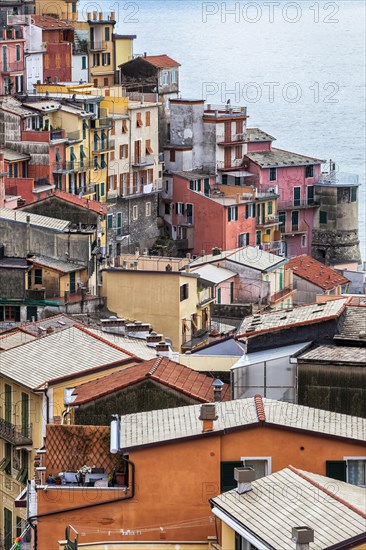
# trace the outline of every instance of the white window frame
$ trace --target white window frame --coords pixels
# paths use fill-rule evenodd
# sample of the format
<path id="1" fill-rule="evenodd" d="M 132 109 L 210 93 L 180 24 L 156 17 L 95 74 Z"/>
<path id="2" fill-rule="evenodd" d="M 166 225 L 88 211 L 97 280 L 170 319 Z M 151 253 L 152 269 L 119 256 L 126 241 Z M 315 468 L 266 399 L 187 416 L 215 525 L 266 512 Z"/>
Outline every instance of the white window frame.
<path id="1" fill-rule="evenodd" d="M 366 468 L 366 456 L 346 456 L 342 458 L 344 459 L 343 460 L 347 462 L 350 461 L 365 461 L 365 470 Z M 347 478 L 347 483 L 349 483 L 348 478 L 348 463 L 347 466 L 346 472 Z M 365 485 L 354 485 L 357 487 L 366 487 Z"/>
<path id="2" fill-rule="evenodd" d="M 241 457 L 240 460 L 243 461 L 243 465 L 245 466 L 245 462 L 248 461 L 248 462 L 253 461 L 265 461 L 266 463 L 265 472 L 265 476 L 271 475 L 272 471 L 272 457 L 270 456 L 259 456 L 251 457 L 245 456 L 247 457 Z"/>
<path id="3" fill-rule="evenodd" d="M 307 236 L 306 234 L 301 236 L 301 247 L 303 248 L 307 248 Z"/>
<path id="4" fill-rule="evenodd" d="M 145 206 L 145 213 L 146 217 L 151 217 L 152 208 L 151 207 L 151 202 L 147 202 Z"/>
<path id="5" fill-rule="evenodd" d="M 164 71 L 163 74 L 163 85 L 166 86 L 164 85 L 169 85 L 169 71 Z"/>
<path id="6" fill-rule="evenodd" d="M 183 215 L 184 209 L 184 203 L 180 202 L 177 202 L 177 215 Z"/>
<path id="7" fill-rule="evenodd" d="M 132 213 L 133 219 L 134 221 L 138 220 L 138 205 L 133 205 L 132 209 Z"/>
<path id="8" fill-rule="evenodd" d="M 178 82 L 178 70 L 173 70 L 171 74 L 171 81 L 173 84 L 177 84 Z"/>

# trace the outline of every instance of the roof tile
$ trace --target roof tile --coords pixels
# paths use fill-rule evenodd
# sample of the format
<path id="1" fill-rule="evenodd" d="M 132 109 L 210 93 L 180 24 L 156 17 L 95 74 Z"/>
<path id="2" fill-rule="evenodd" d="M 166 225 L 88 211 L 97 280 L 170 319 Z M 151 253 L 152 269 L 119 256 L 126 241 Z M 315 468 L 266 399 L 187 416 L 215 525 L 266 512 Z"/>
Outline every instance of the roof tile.
<path id="1" fill-rule="evenodd" d="M 300 255 L 290 259 L 284 268 L 294 271 L 293 272 L 296 276 L 306 280 L 319 287 L 325 290 L 329 290 L 340 285 L 345 285 L 351 281 L 332 268 L 314 259 L 307 255 Z"/>

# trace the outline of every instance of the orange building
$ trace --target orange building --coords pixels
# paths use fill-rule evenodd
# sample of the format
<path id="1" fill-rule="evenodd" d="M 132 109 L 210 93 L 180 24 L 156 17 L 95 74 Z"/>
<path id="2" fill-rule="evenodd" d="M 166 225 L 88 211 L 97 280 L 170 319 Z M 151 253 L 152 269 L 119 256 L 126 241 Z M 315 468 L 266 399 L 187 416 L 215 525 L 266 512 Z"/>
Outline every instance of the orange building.
<path id="1" fill-rule="evenodd" d="M 31 492 L 31 522 L 36 528 L 38 550 L 58 550 L 57 541 L 63 539 L 65 527 L 70 524 L 80 533 L 79 543 L 122 541 L 132 540 L 140 542 L 164 539 L 171 541 L 207 541 L 207 536 L 215 536 L 214 520 L 208 500 L 236 486 L 233 469 L 242 465 L 254 467 L 257 479 L 290 465 L 337 479 L 345 479 L 357 485 L 366 484 L 362 476 L 366 462 L 366 420 L 258 397 L 224 402 L 213 404 L 196 405 L 128 415 L 121 418 L 120 438 L 125 467 L 123 480 L 112 487 L 102 481 L 95 486 L 75 485 L 41 485 Z M 102 428 L 74 426 L 49 426 L 44 457 L 47 476 L 51 472 L 77 470 L 85 465 L 105 468 L 104 473 L 109 473 L 111 456 L 105 448 L 105 437 L 96 436 L 94 432 Z M 100 449 L 104 444 L 104 455 Z M 89 430 L 94 430 L 92 438 Z"/>

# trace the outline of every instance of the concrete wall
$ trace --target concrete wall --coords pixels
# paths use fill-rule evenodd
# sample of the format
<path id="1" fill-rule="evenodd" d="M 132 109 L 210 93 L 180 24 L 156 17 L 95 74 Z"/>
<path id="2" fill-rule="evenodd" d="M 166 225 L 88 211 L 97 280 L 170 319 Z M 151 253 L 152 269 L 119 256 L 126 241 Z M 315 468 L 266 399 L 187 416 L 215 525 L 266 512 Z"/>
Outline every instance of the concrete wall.
<path id="1" fill-rule="evenodd" d="M 0 297 L 3 298 L 16 299 L 23 298 L 25 294 L 25 287 L 26 269 L 18 269 L 6 268 L 0 267 Z"/>

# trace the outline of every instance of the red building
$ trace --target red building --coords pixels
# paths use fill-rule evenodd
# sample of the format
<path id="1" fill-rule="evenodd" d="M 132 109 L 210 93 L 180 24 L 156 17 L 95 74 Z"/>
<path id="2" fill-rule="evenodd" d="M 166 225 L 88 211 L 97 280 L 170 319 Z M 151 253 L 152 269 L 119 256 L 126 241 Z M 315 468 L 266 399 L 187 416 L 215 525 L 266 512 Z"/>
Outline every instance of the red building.
<path id="1" fill-rule="evenodd" d="M 53 81 L 68 82 L 72 81 L 72 46 L 74 38 L 74 30 L 72 26 L 66 22 L 54 18 L 49 16 L 41 15 L 33 15 L 34 25 L 42 29 L 42 42 L 47 44 L 43 59 L 43 81 Z"/>

